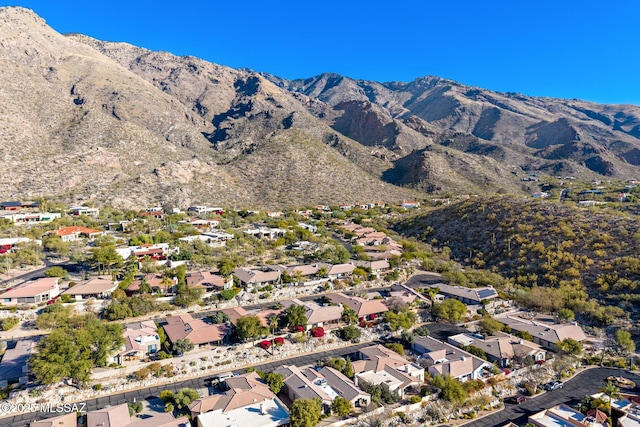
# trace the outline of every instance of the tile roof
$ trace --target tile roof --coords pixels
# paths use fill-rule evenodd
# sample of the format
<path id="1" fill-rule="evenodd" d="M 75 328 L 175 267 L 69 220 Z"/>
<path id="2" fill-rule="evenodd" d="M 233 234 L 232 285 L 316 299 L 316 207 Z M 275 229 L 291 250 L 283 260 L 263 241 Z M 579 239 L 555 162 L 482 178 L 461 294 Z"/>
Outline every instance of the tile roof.
<path id="1" fill-rule="evenodd" d="M 586 339 L 586 335 L 581 327 L 574 323 L 562 324 L 553 324 L 527 319 L 512 315 L 495 317 L 497 320 L 509 326 L 514 330 L 521 331 L 527 331 L 534 337 L 552 343 L 556 343 L 567 338 L 572 338 L 578 341 L 582 341 Z"/>
<path id="2" fill-rule="evenodd" d="M 224 339 L 228 332 L 228 327 L 223 324 L 210 325 L 199 319 L 195 319 L 189 314 L 184 314 L 179 316 L 172 316 L 166 317 L 167 324 L 163 327 L 167 336 L 171 342 L 175 342 L 179 339 L 188 339 L 193 344 L 197 345 L 220 341 Z"/>
<path id="3" fill-rule="evenodd" d="M 77 427 L 77 419 L 78 417 L 76 413 L 67 413 L 67 414 L 43 420 L 38 421 L 34 421 L 29 424 L 29 427 Z"/>
<path id="4" fill-rule="evenodd" d="M 436 363 L 428 368 L 437 372 L 442 375 L 450 375 L 455 378 L 471 374 L 479 368 L 483 366 L 490 366 L 490 363 L 475 356 L 452 345 L 428 336 L 416 336 L 414 340 L 414 348 L 419 346 L 419 351 L 425 350 L 425 356 Z"/>
<path id="5" fill-rule="evenodd" d="M 129 413 L 128 403 L 123 404 L 107 408 L 101 410 L 91 411 L 87 413 L 87 420 L 86 427 L 125 427 L 132 422 Z"/>
<path id="6" fill-rule="evenodd" d="M 72 295 L 82 295 L 101 294 L 115 289 L 117 285 L 109 276 L 100 276 L 84 281 L 80 282 L 74 286 L 69 288 L 63 292 L 63 294 Z"/>
<path id="7" fill-rule="evenodd" d="M 41 278 L 22 283 L 8 291 L 0 295 L 0 299 L 9 298 L 14 298 L 33 297 L 57 289 L 60 278 L 54 277 L 47 278 Z"/>
<path id="8" fill-rule="evenodd" d="M 76 226 L 72 226 L 70 227 L 62 227 L 58 229 L 51 232 L 50 233 L 60 236 L 66 236 L 74 234 L 85 234 L 87 235 L 103 233 L 103 230 L 92 229 L 84 227 Z"/>
<path id="9" fill-rule="evenodd" d="M 225 381 L 230 389 L 224 393 L 216 394 L 200 399 L 195 400 L 188 406 L 192 414 L 198 414 L 213 411 L 220 410 L 224 413 L 249 405 L 253 403 L 275 398 L 276 397 L 273 393 L 256 372 L 252 372 L 235 377 L 229 378 Z"/>
<path id="10" fill-rule="evenodd" d="M 380 300 L 372 299 L 374 300 L 366 300 L 362 298 L 354 296 L 348 296 L 342 293 L 331 293 L 326 296 L 333 302 L 339 304 L 343 304 L 354 310 L 359 317 L 367 316 L 371 314 L 376 314 L 388 311 L 387 306 Z"/>

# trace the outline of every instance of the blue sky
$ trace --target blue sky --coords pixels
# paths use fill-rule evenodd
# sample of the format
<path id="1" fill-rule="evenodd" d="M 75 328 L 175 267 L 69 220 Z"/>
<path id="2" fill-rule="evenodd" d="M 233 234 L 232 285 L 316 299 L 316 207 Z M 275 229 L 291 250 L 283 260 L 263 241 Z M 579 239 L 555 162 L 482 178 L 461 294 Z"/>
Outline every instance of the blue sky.
<path id="1" fill-rule="evenodd" d="M 220 64 L 269 72 L 285 78 L 305 78 L 329 71 L 356 78 L 384 81 L 409 81 L 421 76 L 434 75 L 493 90 L 519 92 L 527 95 L 585 99 L 598 102 L 640 104 L 640 2 L 636 0 L 592 1 L 548 0 L 420 1 L 394 1 L 326 0 L 322 2 L 183 0 L 178 2 L 137 0 L 119 1 L 25 0 L 19 3 L 0 3 L 31 8 L 59 33 L 78 32 L 103 40 L 122 41 L 154 50 L 164 50 L 180 55 L 193 55 Z"/>

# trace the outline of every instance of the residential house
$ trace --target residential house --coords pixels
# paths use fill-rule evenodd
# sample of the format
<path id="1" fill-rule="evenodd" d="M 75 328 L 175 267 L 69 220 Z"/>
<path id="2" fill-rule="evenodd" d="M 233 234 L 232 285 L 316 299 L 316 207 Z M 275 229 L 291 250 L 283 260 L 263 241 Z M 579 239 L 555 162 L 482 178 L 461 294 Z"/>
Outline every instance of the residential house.
<path id="1" fill-rule="evenodd" d="M 0 238 L 0 254 L 10 253 L 14 251 L 21 244 L 25 244 L 30 242 L 34 242 L 37 244 L 41 244 L 41 241 L 23 237 L 18 237 L 16 238 Z"/>
<path id="2" fill-rule="evenodd" d="M 227 278 L 209 271 L 199 271 L 197 272 L 192 272 L 188 273 L 186 278 L 188 287 L 202 289 L 206 292 L 218 292 L 225 289 L 230 289 L 233 285 L 233 279 L 231 275 Z"/>
<path id="3" fill-rule="evenodd" d="M 319 268 L 323 268 L 326 269 L 326 276 L 332 280 L 337 279 L 341 279 L 350 277 L 353 271 L 357 267 L 352 263 L 336 264 L 318 263 Z"/>
<path id="4" fill-rule="evenodd" d="M 445 298 L 454 298 L 468 305 L 480 305 L 484 302 L 493 299 L 498 298 L 498 292 L 491 286 L 480 287 L 474 288 L 470 288 L 439 283 L 439 284 L 429 286 L 429 287 L 438 289 L 440 295 Z"/>
<path id="5" fill-rule="evenodd" d="M 190 217 L 190 218 L 185 219 L 178 222 L 181 223 L 188 224 L 200 230 L 209 231 L 217 227 L 220 223 L 220 221 L 215 219 L 203 219 Z"/>
<path id="6" fill-rule="evenodd" d="M 524 363 L 528 360 L 532 363 L 546 360 L 546 351 L 539 345 L 503 332 L 496 332 L 493 336 L 483 337 L 477 334 L 472 335 L 464 333 L 448 337 L 448 342 L 458 347 L 463 346 L 473 346 L 485 352 L 489 361 L 494 363 L 501 367 L 506 367 L 512 365 L 512 363 Z"/>
<path id="7" fill-rule="evenodd" d="M 77 427 L 78 423 L 78 416 L 75 412 L 72 412 L 62 415 L 42 420 L 32 421 L 29 425 L 29 427 Z"/>
<path id="8" fill-rule="evenodd" d="M 303 306 L 306 310 L 305 315 L 307 319 L 306 329 L 308 330 L 315 327 L 322 327 L 326 329 L 337 326 L 340 321 L 342 316 L 343 308 L 341 305 L 321 305 L 313 301 L 302 301 L 298 299 L 290 299 L 292 300 L 283 301 L 283 305 L 286 307 L 293 305 Z"/>
<path id="9" fill-rule="evenodd" d="M 263 326 L 270 327 L 269 320 L 272 316 L 279 317 L 283 311 L 283 309 L 258 310 L 247 311 L 242 307 L 236 307 L 220 310 L 224 313 L 228 315 L 230 319 L 230 323 L 235 326 L 238 318 L 246 316 L 257 316 L 260 320 Z"/>
<path id="10" fill-rule="evenodd" d="M 19 201 L 2 201 L 4 202 L 0 202 L 0 210 L 13 211 L 19 211 L 22 207 L 22 203 Z"/>
<path id="11" fill-rule="evenodd" d="M 143 360 L 160 351 L 160 340 L 155 322 L 151 320 L 136 322 L 126 324 L 123 335 L 125 341 L 123 347 L 113 359 L 114 362 L 120 364 L 127 361 L 136 360 Z"/>
<path id="12" fill-rule="evenodd" d="M 132 246 L 120 248 L 116 248 L 116 252 L 125 260 L 129 259 L 132 256 L 138 259 L 138 261 L 142 261 L 147 257 L 153 260 L 166 260 L 170 255 L 179 253 L 179 247 L 171 248 L 168 243 L 159 243 L 157 244 L 145 244 L 137 246 Z"/>
<path id="13" fill-rule="evenodd" d="M 235 237 L 231 234 L 222 232 L 206 232 L 201 234 L 188 236 L 183 237 L 178 240 L 183 241 L 190 243 L 197 241 L 203 242 L 209 246 L 214 247 L 221 247 L 226 246 L 226 242 L 233 239 Z"/>
<path id="14" fill-rule="evenodd" d="M 257 227 L 257 228 L 245 230 L 243 232 L 248 235 L 261 239 L 277 240 L 279 238 L 284 237 L 287 231 L 286 229 L 277 228 L 261 227 Z"/>
<path id="15" fill-rule="evenodd" d="M 402 202 L 401 207 L 407 209 L 411 209 L 416 208 L 420 206 L 420 202 L 414 201 L 403 201 L 403 204 Z"/>
<path id="16" fill-rule="evenodd" d="M 421 359 L 427 362 L 429 375 L 448 375 L 463 382 L 469 380 L 476 380 L 491 376 L 492 364 L 456 347 L 428 336 L 416 336 L 412 345 L 412 349 L 421 355 Z"/>
<path id="17" fill-rule="evenodd" d="M 59 284 L 60 278 L 54 277 L 46 277 L 25 282 L 20 284 L 13 288 L 11 288 L 2 294 L 0 294 L 0 302 L 5 305 L 30 304 L 38 304 L 42 302 L 46 302 L 56 297 L 60 294 Z"/>
<path id="18" fill-rule="evenodd" d="M 398 354 L 387 348 L 381 345 L 374 345 L 359 350 L 358 355 L 360 359 L 352 363 L 355 375 L 355 384 L 358 385 L 364 381 L 375 385 L 384 384 L 388 385 L 391 391 L 397 391 L 402 399 L 408 389 L 419 390 L 420 385 L 424 380 L 424 369 L 410 362 Z"/>
<path id="19" fill-rule="evenodd" d="M 149 210 L 141 212 L 136 215 L 141 218 L 152 218 L 154 219 L 161 220 L 164 218 L 165 214 L 162 210 L 156 210 L 148 211 Z M 183 221 L 178 221 L 181 222 Z"/>
<path id="20" fill-rule="evenodd" d="M 89 240 L 92 240 L 99 236 L 103 235 L 105 231 L 76 226 L 72 226 L 70 227 L 62 227 L 56 230 L 50 231 L 47 233 L 49 234 L 58 236 L 65 242 L 75 241 L 81 238 L 85 238 Z"/>
<path id="21" fill-rule="evenodd" d="M 374 320 L 379 317 L 384 313 L 388 311 L 388 307 L 382 302 L 384 301 L 378 299 L 366 300 L 360 297 L 354 296 L 348 296 L 342 293 L 332 293 L 327 295 L 327 296 L 331 302 L 348 307 L 355 311 L 356 314 L 360 320 Z"/>
<path id="22" fill-rule="evenodd" d="M 567 338 L 571 338 L 579 342 L 586 340 L 586 336 L 582 328 L 575 323 L 559 324 L 554 324 L 535 320 L 524 314 L 517 314 L 512 314 L 496 316 L 495 319 L 508 326 L 514 331 L 527 332 L 533 337 L 533 342 L 540 345 L 546 349 L 553 351 L 558 351 L 557 343 Z"/>
<path id="23" fill-rule="evenodd" d="M 389 270 L 390 266 L 389 262 L 385 259 L 380 259 L 382 260 L 369 261 L 355 260 L 351 261 L 355 266 L 364 268 L 371 272 L 372 275 L 379 276 Z"/>
<path id="24" fill-rule="evenodd" d="M 16 225 L 32 224 L 43 223 L 48 223 L 53 221 L 53 220 L 61 218 L 61 213 L 37 212 L 20 212 L 8 211 L 10 212 L 0 213 L 0 218 L 10 219 L 9 220 Z"/>
<path id="25" fill-rule="evenodd" d="M 110 407 L 99 410 L 87 412 L 85 427 L 192 427 L 187 417 L 176 418 L 170 413 L 163 413 L 144 418 L 131 417 L 129 414 L 129 408 L 127 403 Z"/>
<path id="26" fill-rule="evenodd" d="M 177 281 L 175 278 L 169 278 L 159 273 L 151 273 L 144 276 L 143 279 L 134 281 L 127 287 L 126 291 L 127 295 L 139 294 L 141 283 L 146 282 L 150 287 L 152 293 L 166 294 L 174 291 Z"/>
<path id="27" fill-rule="evenodd" d="M 422 302 L 428 305 L 431 305 L 431 300 L 423 295 L 412 288 L 403 284 L 393 284 L 389 293 L 390 299 L 398 299 L 407 304 L 409 304 L 417 300 Z"/>
<path id="28" fill-rule="evenodd" d="M 323 408 L 325 413 L 330 413 L 331 403 L 338 397 L 342 397 L 350 401 L 355 406 L 365 406 L 370 402 L 371 396 L 357 387 L 354 382 L 335 369 L 327 367 L 323 368 L 320 372 L 310 368 L 301 371 L 297 366 L 289 365 L 284 365 L 277 368 L 274 372 L 283 375 L 285 387 L 285 391 L 291 401 L 299 398 L 314 399 L 318 399 L 322 402 Z"/>
<path id="29" fill-rule="evenodd" d="M 94 208 L 83 206 L 79 206 L 81 207 L 74 207 L 70 209 L 72 215 L 78 216 L 83 215 L 96 218 L 99 216 L 99 210 L 98 208 Z"/>
<path id="30" fill-rule="evenodd" d="M 174 343 L 178 340 L 188 339 L 196 348 L 201 345 L 211 344 L 212 345 L 221 345 L 224 341 L 230 329 L 225 324 L 208 324 L 202 320 L 193 318 L 190 314 L 183 314 L 178 316 L 172 316 L 166 317 L 167 324 L 163 326 L 166 335 L 170 342 Z"/>
<path id="31" fill-rule="evenodd" d="M 223 393 L 216 394 L 193 401 L 189 406 L 192 418 L 196 420 L 196 426 L 201 427 L 241 426 L 262 427 L 276 427 L 290 424 L 289 413 L 287 408 L 271 391 L 265 382 L 254 371 L 242 375 L 226 379 L 225 382 L 228 390 Z"/>
<path id="32" fill-rule="evenodd" d="M 233 275 L 239 279 L 243 286 L 250 288 L 257 286 L 263 286 L 269 284 L 277 284 L 280 280 L 281 272 L 272 270 L 264 271 L 256 269 L 249 269 L 240 267 L 233 270 Z"/>
<path id="33" fill-rule="evenodd" d="M 78 301 L 93 298 L 101 299 L 106 298 L 118 287 L 117 283 L 112 280 L 110 276 L 99 276 L 78 283 L 62 292 L 63 295 L 69 295 L 73 297 Z"/>
<path id="34" fill-rule="evenodd" d="M 0 388 L 4 388 L 13 383 L 26 384 L 28 380 L 29 370 L 27 362 L 36 348 L 36 340 L 32 338 L 24 338 L 16 341 L 8 347 L 0 361 Z"/>
<path id="35" fill-rule="evenodd" d="M 357 387 L 353 381 L 340 372 L 333 368 L 325 366 L 319 370 L 308 368 L 303 371 L 304 375 L 312 381 L 320 380 L 321 385 L 325 384 L 330 387 L 338 393 L 338 395 L 351 402 L 354 407 L 366 407 L 370 402 L 371 398 L 370 394 Z"/>
<path id="36" fill-rule="evenodd" d="M 543 410 L 528 417 L 528 423 L 541 427 L 554 427 L 561 426 L 584 427 L 607 427 L 606 418 L 605 413 L 605 420 L 599 420 L 594 416 L 585 415 L 565 404 L 560 404 L 548 409 Z M 600 415 L 596 413 L 593 415 Z"/>
<path id="37" fill-rule="evenodd" d="M 197 214 L 212 213 L 217 215 L 221 215 L 225 212 L 222 208 L 218 207 L 209 207 L 200 205 L 196 205 L 194 206 L 190 206 L 187 210 L 187 212 L 194 212 Z"/>

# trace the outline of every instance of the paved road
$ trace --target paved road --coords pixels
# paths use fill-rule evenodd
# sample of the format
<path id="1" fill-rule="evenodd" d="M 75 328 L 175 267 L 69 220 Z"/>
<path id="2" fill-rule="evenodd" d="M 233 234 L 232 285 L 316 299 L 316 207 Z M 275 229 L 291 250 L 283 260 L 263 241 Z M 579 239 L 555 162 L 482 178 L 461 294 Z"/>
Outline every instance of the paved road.
<path id="1" fill-rule="evenodd" d="M 432 272 L 419 272 L 409 278 L 405 285 L 413 288 L 417 288 L 426 287 L 426 286 L 445 282 L 441 274 Z"/>
<path id="2" fill-rule="evenodd" d="M 617 376 L 621 375 L 632 380 L 637 384 L 640 384 L 640 376 L 612 368 L 593 368 L 584 371 L 565 383 L 564 388 L 546 393 L 530 399 L 519 405 L 507 404 L 504 410 L 466 424 L 465 427 L 491 427 L 503 425 L 511 421 L 519 425 L 526 425 L 528 416 L 561 403 L 566 403 L 570 405 L 577 405 L 585 396 L 598 392 L 605 384 L 605 379 L 611 375 Z M 636 394 L 640 393 L 640 386 L 633 390 L 623 390 Z"/>
<path id="3" fill-rule="evenodd" d="M 205 376 L 191 379 L 174 383 L 151 387 L 108 396 L 91 399 L 86 401 L 86 411 L 91 411 L 104 408 L 108 405 L 113 406 L 129 402 L 145 400 L 157 397 L 162 390 L 169 389 L 176 393 L 180 388 L 187 387 L 196 389 L 205 387 L 205 379 L 209 378 L 214 375 L 210 374 Z M 345 357 L 351 355 L 366 346 L 372 345 L 372 343 L 368 342 L 341 348 L 316 353 L 308 354 L 284 360 L 279 360 L 255 365 L 256 369 L 266 371 L 270 371 L 284 364 L 293 364 L 297 366 L 303 366 L 313 364 L 322 359 L 336 357 Z M 29 423 L 37 419 L 41 420 L 58 414 L 46 414 L 35 412 L 31 412 L 12 417 L 0 418 L 0 426 L 5 427 L 24 427 L 29 425 Z"/>

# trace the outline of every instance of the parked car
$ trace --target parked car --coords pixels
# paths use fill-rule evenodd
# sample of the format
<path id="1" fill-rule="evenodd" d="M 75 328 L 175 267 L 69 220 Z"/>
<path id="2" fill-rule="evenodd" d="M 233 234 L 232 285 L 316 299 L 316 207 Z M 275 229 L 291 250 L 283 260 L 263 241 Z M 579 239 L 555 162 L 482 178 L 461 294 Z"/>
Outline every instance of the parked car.
<path id="1" fill-rule="evenodd" d="M 515 404 L 519 404 L 523 403 L 526 399 L 523 395 L 515 395 L 504 399 L 505 402 Z"/>
<path id="2" fill-rule="evenodd" d="M 553 381 L 544 385 L 543 387 L 546 391 L 550 391 L 563 388 L 564 383 L 560 381 Z"/>

